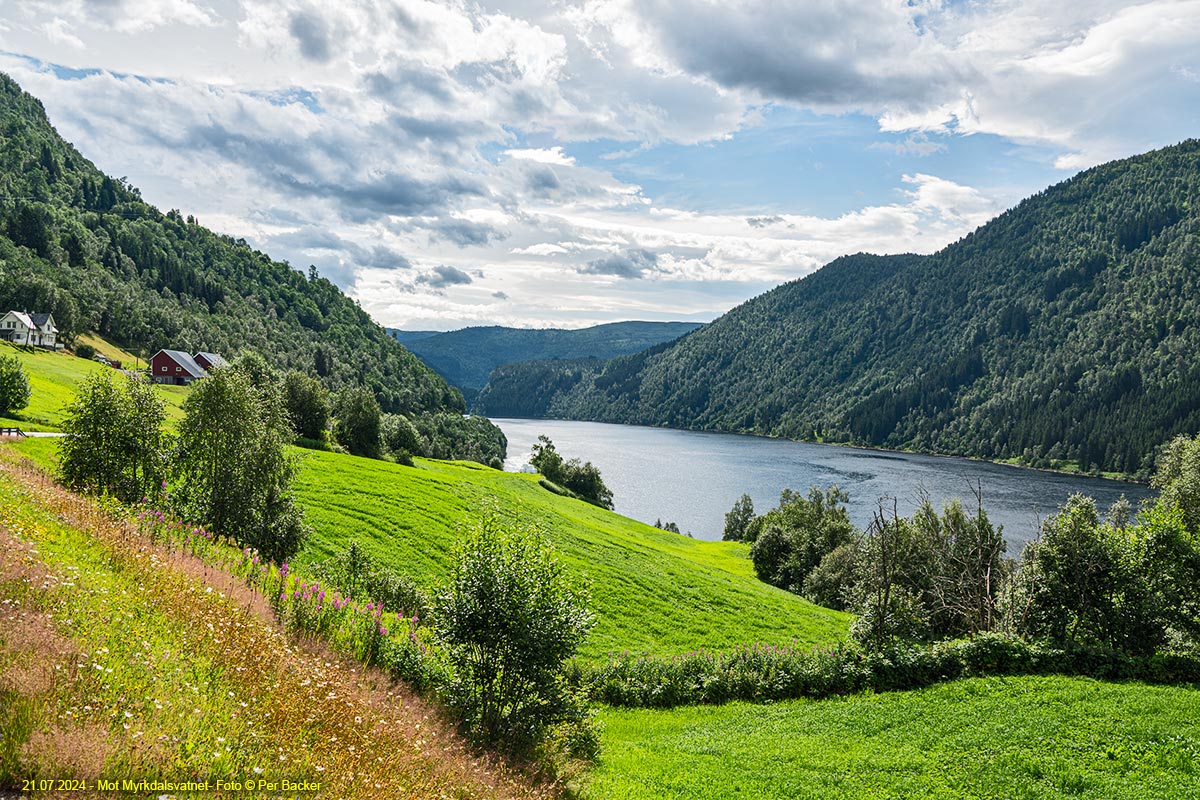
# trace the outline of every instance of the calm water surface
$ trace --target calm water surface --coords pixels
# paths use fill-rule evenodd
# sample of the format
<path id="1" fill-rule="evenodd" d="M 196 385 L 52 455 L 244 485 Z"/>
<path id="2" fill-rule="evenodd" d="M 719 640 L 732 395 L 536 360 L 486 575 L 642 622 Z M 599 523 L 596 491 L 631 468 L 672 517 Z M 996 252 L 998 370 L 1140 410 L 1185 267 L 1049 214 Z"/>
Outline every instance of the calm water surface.
<path id="1" fill-rule="evenodd" d="M 1107 480 L 1059 475 L 957 458 L 884 452 L 737 435 L 584 422 L 511 419 L 493 419 L 508 437 L 507 471 L 521 470 L 539 434 L 549 435 L 562 457 L 594 462 L 614 495 L 616 512 L 645 522 L 672 521 L 697 538 L 721 539 L 725 514 L 742 493 L 749 493 L 759 514 L 775 506 L 784 487 L 806 492 L 809 487 L 836 484 L 850 493 L 849 514 L 859 528 L 867 526 L 880 497 L 896 497 L 901 514 L 911 514 L 924 493 L 939 507 L 952 498 L 962 498 L 968 507 L 974 506 L 973 487 L 982 484 L 984 506 L 993 524 L 1002 524 L 1011 555 L 1018 553 L 1020 544 L 1036 535 L 1038 522 L 1056 510 L 1072 493 L 1081 492 L 1095 497 L 1102 511 L 1123 494 L 1135 504 L 1153 494 L 1147 487 Z"/>

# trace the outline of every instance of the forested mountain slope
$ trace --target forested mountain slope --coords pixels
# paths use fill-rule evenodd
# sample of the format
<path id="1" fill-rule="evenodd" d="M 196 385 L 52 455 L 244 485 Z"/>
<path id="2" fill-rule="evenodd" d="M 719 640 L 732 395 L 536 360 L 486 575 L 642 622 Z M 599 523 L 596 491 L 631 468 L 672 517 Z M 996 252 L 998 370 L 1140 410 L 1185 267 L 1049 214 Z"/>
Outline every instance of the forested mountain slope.
<path id="1" fill-rule="evenodd" d="M 391 337 L 333 284 L 310 271 L 308 277 L 230 237 L 218 235 L 173 210 L 164 214 L 142 201 L 137 189 L 103 174 L 53 129 L 40 102 L 0 73 L 0 281 L 0 308 L 50 311 L 66 337 L 91 329 L 146 357 L 162 347 L 236 355 L 247 348 L 260 352 L 281 369 L 295 369 L 322 376 L 332 388 L 363 383 L 372 387 L 385 411 L 410 412 L 463 409 L 462 396 Z"/>
<path id="2" fill-rule="evenodd" d="M 544 387 L 530 404 L 534 415 L 735 431 L 1020 460 L 1039 466 L 1074 460 L 1081 467 L 1145 474 L 1156 448 L 1174 434 L 1200 429 L 1200 141 L 1189 142 L 1094 168 L 1037 194 L 964 238 L 929 256 L 848 256 L 749 301 L 675 343 L 596 365 L 564 365 L 552 376 L 547 364 L 511 365 L 504 376 L 507 387 Z"/>
<path id="3" fill-rule="evenodd" d="M 501 365 L 512 362 L 545 359 L 609 358 L 637 352 L 654 345 L 674 339 L 698 327 L 701 323 L 628 321 L 598 325 L 576 330 L 552 329 L 522 329 L 497 326 L 471 327 L 429 336 L 419 336 L 420 332 L 389 331 L 449 382 L 469 395 L 475 393 L 487 383 L 491 372 Z"/>

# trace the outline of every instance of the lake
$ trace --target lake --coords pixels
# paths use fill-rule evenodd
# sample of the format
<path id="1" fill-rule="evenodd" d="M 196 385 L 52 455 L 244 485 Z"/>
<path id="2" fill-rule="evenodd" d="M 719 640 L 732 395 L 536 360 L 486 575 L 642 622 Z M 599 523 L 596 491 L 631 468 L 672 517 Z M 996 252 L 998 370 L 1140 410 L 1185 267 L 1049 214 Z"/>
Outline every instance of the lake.
<path id="1" fill-rule="evenodd" d="M 807 493 L 808 487 L 837 484 L 851 495 L 848 507 L 852 521 L 861 528 L 867 527 L 881 497 L 896 498 L 901 515 L 911 514 L 924 494 L 938 506 L 959 497 L 969 509 L 975 506 L 973 486 L 982 486 L 984 508 L 993 524 L 1003 525 L 1010 555 L 1017 555 L 1023 542 L 1035 536 L 1040 520 L 1053 513 L 1074 492 L 1094 496 L 1102 512 L 1123 495 L 1136 505 L 1153 494 L 1149 487 L 1102 479 L 1062 475 L 959 458 L 878 451 L 740 435 L 585 422 L 513 419 L 493 419 L 509 439 L 505 470 L 516 471 L 528 462 L 531 448 L 541 434 L 549 436 L 564 459 L 577 458 L 595 463 L 613 494 L 616 512 L 648 523 L 672 521 L 698 539 L 721 539 L 725 514 L 744 492 L 752 497 L 757 514 L 774 508 L 784 487 Z"/>

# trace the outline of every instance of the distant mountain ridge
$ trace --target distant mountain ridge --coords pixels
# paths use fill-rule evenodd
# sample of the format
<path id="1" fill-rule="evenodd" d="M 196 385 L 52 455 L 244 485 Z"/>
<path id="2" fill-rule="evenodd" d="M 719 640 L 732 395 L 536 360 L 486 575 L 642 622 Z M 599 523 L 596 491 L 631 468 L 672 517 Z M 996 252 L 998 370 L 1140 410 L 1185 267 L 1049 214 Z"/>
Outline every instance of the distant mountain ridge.
<path id="1" fill-rule="evenodd" d="M 217 352 L 230 358 L 245 350 L 256 350 L 280 370 L 294 369 L 321 377 L 333 389 L 364 384 L 374 391 L 385 411 L 413 414 L 463 411 L 462 395 L 397 342 L 333 284 L 311 270 L 307 276 L 231 237 L 216 234 L 175 210 L 164 213 L 144 202 L 136 188 L 105 175 L 53 129 L 40 102 L 0 73 L 0 199 L 0 307 L 50 312 L 66 339 L 91 329 L 145 357 L 162 348 Z"/>
<path id="2" fill-rule="evenodd" d="M 389 329 L 389 333 L 403 343 L 449 382 L 470 397 L 486 384 L 492 371 L 501 365 L 517 361 L 552 359 L 607 358 L 632 353 L 674 339 L 699 327 L 702 323 L 625 321 L 598 325 L 580 329 L 527 329 L 497 326 L 481 326 L 440 333 Z"/>
<path id="3" fill-rule="evenodd" d="M 1071 466 L 1147 475 L 1158 447 L 1175 434 L 1200 431 L 1200 141 L 1189 142 L 1099 166 L 1034 195 L 966 237 L 929 256 L 852 255 L 835 260 L 813 274 L 758 296 L 674 343 L 599 363 L 509 365 L 484 392 L 489 410 L 523 395 L 527 415 L 741 432 L 1015 460 L 1037 466 Z"/>

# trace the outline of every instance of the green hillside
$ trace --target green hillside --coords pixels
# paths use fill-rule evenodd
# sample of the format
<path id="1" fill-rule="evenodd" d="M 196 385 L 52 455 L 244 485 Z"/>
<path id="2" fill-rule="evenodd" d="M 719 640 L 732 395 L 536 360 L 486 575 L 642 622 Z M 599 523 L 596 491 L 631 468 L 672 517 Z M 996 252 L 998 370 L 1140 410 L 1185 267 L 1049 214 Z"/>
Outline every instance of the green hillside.
<path id="1" fill-rule="evenodd" d="M 1172 435 L 1200 431 L 1200 259 L 1200 141 L 1192 141 L 1088 170 L 1023 202 L 973 233 L 930 256 L 847 256 L 807 277 L 778 287 L 674 343 L 583 369 L 571 364 L 550 375 L 546 364 L 529 365 L 527 378 L 506 374 L 507 393 L 537 394 L 528 404 L 541 416 L 733 431 L 1008 459 L 1038 466 L 1076 466 L 1147 475 L 1155 449 Z"/>
<path id="2" fill-rule="evenodd" d="M 0 307 L 52 312 L 66 340 L 91 330 L 145 358 L 162 347 L 219 352 L 229 357 L 245 350 L 257 350 L 283 371 L 293 369 L 322 377 L 331 388 L 364 384 L 374 390 L 384 410 L 405 413 L 463 409 L 462 396 L 391 337 L 332 283 L 310 271 L 307 276 L 235 239 L 212 232 L 175 209 L 164 213 L 141 200 L 138 189 L 105 175 L 53 129 L 40 102 L 0 74 L 0 303 Z"/>
<path id="3" fill-rule="evenodd" d="M 674 339 L 699 327 L 700 323 L 627 321 L 600 325 L 574 330 L 550 329 L 521 329 L 497 326 L 473 327 L 431 335 L 426 332 L 409 332 L 394 330 L 390 332 L 449 382 L 471 397 L 486 384 L 492 371 L 501 365 L 512 362 L 549 359 L 607 358 L 637 352 L 657 344 Z M 505 417 L 507 410 L 500 407 L 489 409 L 481 406 L 480 412 Z"/>
<path id="4" fill-rule="evenodd" d="M 297 563 L 329 557 L 356 539 L 384 563 L 430 587 L 448 573 L 452 546 L 467 523 L 492 509 L 503 518 L 540 527 L 575 574 L 591 580 L 599 621 L 586 649 L 592 656 L 625 649 L 665 654 L 755 642 L 825 644 L 840 640 L 848 630 L 849 616 L 820 607 L 756 580 L 745 544 L 699 541 L 657 529 L 580 501 L 555 495 L 538 485 L 536 475 L 504 473 L 464 462 L 417 461 L 416 469 L 330 453 L 307 453 L 297 481 L 298 499 L 316 532 Z"/>
<path id="5" fill-rule="evenodd" d="M 735 704 L 668 711 L 608 710 L 600 716 L 605 725 L 604 754 L 583 795 L 586 799 L 656 800 L 663 797 L 752 798 L 763 800 L 799 800 L 809 798 L 1090 798 L 1094 800 L 1195 797 L 1200 764 L 1200 690 L 1053 677 L 967 679 L 918 691 L 763 705 Z"/>

